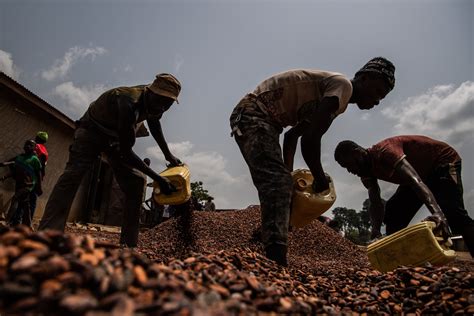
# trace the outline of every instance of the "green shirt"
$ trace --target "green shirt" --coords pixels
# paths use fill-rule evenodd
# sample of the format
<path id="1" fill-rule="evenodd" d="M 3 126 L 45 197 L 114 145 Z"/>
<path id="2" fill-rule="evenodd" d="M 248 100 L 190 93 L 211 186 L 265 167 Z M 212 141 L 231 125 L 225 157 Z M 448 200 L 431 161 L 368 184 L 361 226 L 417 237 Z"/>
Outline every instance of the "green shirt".
<path id="1" fill-rule="evenodd" d="M 23 188 L 25 188 L 29 191 L 32 191 L 35 187 L 38 181 L 38 176 L 40 173 L 42 166 L 40 161 L 37 156 L 33 154 L 31 155 L 22 154 L 15 157 L 14 175 L 16 182 L 16 190 Z"/>

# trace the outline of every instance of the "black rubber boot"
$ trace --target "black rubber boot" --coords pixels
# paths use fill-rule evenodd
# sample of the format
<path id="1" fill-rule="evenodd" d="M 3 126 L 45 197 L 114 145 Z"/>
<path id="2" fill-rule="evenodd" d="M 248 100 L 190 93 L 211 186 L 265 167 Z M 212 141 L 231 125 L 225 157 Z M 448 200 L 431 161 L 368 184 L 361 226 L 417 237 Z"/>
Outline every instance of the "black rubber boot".
<path id="1" fill-rule="evenodd" d="M 282 266 L 287 267 L 288 266 L 287 257 L 287 247 L 286 245 L 278 244 L 271 244 L 266 247 L 265 248 L 266 257 L 271 260 L 275 261 L 278 264 Z"/>

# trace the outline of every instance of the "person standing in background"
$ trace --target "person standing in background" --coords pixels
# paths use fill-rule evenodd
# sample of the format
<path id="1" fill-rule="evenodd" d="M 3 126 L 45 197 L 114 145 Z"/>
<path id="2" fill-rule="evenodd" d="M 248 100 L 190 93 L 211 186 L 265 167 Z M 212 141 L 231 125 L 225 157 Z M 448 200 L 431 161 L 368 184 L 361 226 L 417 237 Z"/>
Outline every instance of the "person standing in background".
<path id="1" fill-rule="evenodd" d="M 41 164 L 41 181 L 43 181 L 45 176 L 45 170 L 49 156 L 49 154 L 45 145 L 49 137 L 47 132 L 43 131 L 39 131 L 36 136 L 35 139 L 36 144 L 35 149 L 35 153 L 39 160 Z M 29 204 L 31 219 L 33 220 L 37 204 L 37 190 L 32 190 L 30 194 L 29 200 Z"/>

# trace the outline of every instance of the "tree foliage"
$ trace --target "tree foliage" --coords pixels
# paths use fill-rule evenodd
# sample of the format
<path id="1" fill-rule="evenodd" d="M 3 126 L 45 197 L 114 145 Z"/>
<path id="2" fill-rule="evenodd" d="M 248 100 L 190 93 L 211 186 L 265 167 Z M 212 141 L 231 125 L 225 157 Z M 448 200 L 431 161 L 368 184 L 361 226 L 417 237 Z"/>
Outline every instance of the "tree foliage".
<path id="1" fill-rule="evenodd" d="M 370 238 L 370 228 L 371 228 L 369 215 L 368 208 L 358 211 L 344 207 L 338 207 L 332 210 L 332 212 L 334 215 L 333 220 L 339 224 L 339 229 L 344 232 L 344 236 L 348 239 L 357 244 L 365 244 Z"/>
<path id="2" fill-rule="evenodd" d="M 203 203 L 208 200 L 209 197 L 213 197 L 210 195 L 209 196 L 208 190 L 204 189 L 202 181 L 195 181 L 197 182 L 192 182 L 191 185 L 192 197 L 194 197 L 199 203 Z"/>

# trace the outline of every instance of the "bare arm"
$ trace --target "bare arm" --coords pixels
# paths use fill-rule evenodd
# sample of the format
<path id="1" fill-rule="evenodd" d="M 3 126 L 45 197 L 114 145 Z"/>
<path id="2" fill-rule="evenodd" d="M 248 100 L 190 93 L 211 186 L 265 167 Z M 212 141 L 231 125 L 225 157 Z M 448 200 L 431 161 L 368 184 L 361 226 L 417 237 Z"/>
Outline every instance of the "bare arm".
<path id="1" fill-rule="evenodd" d="M 313 186 L 314 192 L 321 192 L 329 188 L 329 184 L 324 173 L 321 162 L 321 139 L 331 124 L 335 113 L 339 106 L 339 102 L 337 97 L 328 97 L 323 99 L 312 114 L 311 121 L 311 126 L 304 131 L 301 141 L 301 148 L 303 157 L 315 179 Z"/>
<path id="2" fill-rule="evenodd" d="M 119 134 L 120 154 L 124 162 L 142 172 L 154 180 L 158 182 L 161 190 L 165 193 L 171 193 L 173 189 L 170 185 L 169 181 L 159 175 L 150 168 L 136 155 L 132 149 L 136 139 L 134 127 L 135 125 L 135 116 L 132 110 L 126 102 L 120 102 L 120 98 L 118 102 L 119 118 L 119 126 L 118 130 Z"/>
<path id="3" fill-rule="evenodd" d="M 416 171 L 404 157 L 396 167 L 395 172 L 413 189 L 418 197 L 427 207 L 431 214 L 436 214 L 441 215 L 443 214 L 441 209 L 437 203 L 430 189 L 423 182 Z"/>
<path id="4" fill-rule="evenodd" d="M 284 162 L 287 167 L 290 171 L 293 171 L 294 161 L 294 156 L 296 151 L 298 139 L 303 133 L 308 126 L 308 122 L 304 121 L 287 131 L 284 135 L 283 150 L 283 154 Z"/>
<path id="5" fill-rule="evenodd" d="M 169 149 L 166 141 L 163 134 L 161 124 L 158 118 L 147 119 L 148 126 L 153 137 L 159 146 L 164 155 L 166 160 L 169 162 L 171 166 L 175 166 L 183 163 L 177 158 L 173 155 L 171 153 Z"/>
<path id="6" fill-rule="evenodd" d="M 369 199 L 370 203 L 369 208 L 369 213 L 371 220 L 372 230 L 371 235 L 371 239 L 376 238 L 381 236 L 381 227 L 383 222 L 384 216 L 384 205 L 381 197 L 379 185 L 377 179 L 373 178 L 364 178 L 360 180 L 368 190 Z"/>
<path id="7" fill-rule="evenodd" d="M 426 206 L 432 215 L 425 220 L 431 220 L 435 222 L 445 238 L 449 235 L 449 230 L 445 216 L 440 207 L 436 201 L 434 196 L 431 191 L 421 179 L 416 171 L 408 161 L 404 157 L 397 166 L 395 170 L 398 176 L 402 178 L 415 192 L 418 197 Z"/>

